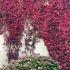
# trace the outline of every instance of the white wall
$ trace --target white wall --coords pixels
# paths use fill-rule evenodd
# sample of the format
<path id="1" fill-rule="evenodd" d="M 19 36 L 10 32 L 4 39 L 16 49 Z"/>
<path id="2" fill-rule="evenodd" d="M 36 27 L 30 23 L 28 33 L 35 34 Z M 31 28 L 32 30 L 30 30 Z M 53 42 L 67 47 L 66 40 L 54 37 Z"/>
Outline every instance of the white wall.
<path id="1" fill-rule="evenodd" d="M 8 59 L 6 53 L 7 55 L 7 49 L 5 45 L 4 44 L 4 39 L 3 35 L 0 35 L 0 67 L 1 69 L 2 65 L 4 65 L 8 64 Z M 36 53 L 41 55 L 42 56 L 48 56 L 49 58 L 49 55 L 47 47 L 45 45 L 43 40 L 41 39 L 39 40 L 41 41 L 35 44 L 36 48 L 34 51 Z M 21 57 L 25 55 L 21 53 L 24 51 L 25 51 L 24 38 L 22 40 L 23 45 L 20 49 L 21 51 L 19 53 L 19 57 Z"/>
<path id="2" fill-rule="evenodd" d="M 2 65 L 8 64 L 7 51 L 7 49 L 5 45 L 4 44 L 4 39 L 3 35 L 0 35 L 0 67 L 1 69 Z"/>
<path id="3" fill-rule="evenodd" d="M 34 53 L 39 54 L 42 56 L 46 56 L 49 57 L 49 53 L 47 48 L 44 43 L 43 39 L 39 39 L 40 41 L 39 43 L 38 41 L 35 45 L 36 49 L 35 47 Z M 24 38 L 24 36 L 21 42 L 23 43 L 23 45 L 20 49 L 19 56 L 20 57 L 24 56 L 24 53 L 21 53 L 25 51 L 25 44 L 24 40 L 25 42 Z"/>
<path id="4" fill-rule="evenodd" d="M 47 48 L 44 43 L 43 39 L 40 39 L 40 42 L 39 42 L 35 44 L 36 48 L 34 51 L 34 52 L 38 54 L 38 52 L 41 56 L 45 56 L 49 57 L 49 53 Z"/>

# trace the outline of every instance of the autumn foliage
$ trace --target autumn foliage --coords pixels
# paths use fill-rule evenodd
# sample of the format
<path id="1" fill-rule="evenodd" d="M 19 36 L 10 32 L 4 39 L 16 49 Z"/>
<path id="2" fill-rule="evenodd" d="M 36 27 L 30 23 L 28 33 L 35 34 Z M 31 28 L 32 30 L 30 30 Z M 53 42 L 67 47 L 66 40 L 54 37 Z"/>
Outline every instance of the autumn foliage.
<path id="1" fill-rule="evenodd" d="M 24 31 L 24 21 L 27 19 L 31 19 L 33 22 L 33 24 L 32 24 L 34 28 L 38 30 L 41 36 L 44 40 L 46 46 L 47 46 L 51 57 L 53 57 L 53 59 L 57 60 L 61 66 L 62 70 L 69 70 L 70 68 L 70 0 L 50 0 L 46 2 L 44 1 L 46 0 L 4 0 L 0 1 L 0 9 L 1 7 L 0 11 L 1 15 L 0 13 L 0 25 L 5 26 L 7 31 L 9 32 L 9 36 L 7 37 L 6 42 L 7 45 L 11 45 L 11 44 L 13 45 L 20 46 L 22 45 L 21 40 L 22 36 L 23 36 L 22 32 Z M 3 27 L 0 26 L 0 34 L 2 34 L 2 32 L 1 32 Z M 4 13 L 1 12 L 3 11 Z M 5 31 L 4 29 L 4 31 L 3 34 Z"/>

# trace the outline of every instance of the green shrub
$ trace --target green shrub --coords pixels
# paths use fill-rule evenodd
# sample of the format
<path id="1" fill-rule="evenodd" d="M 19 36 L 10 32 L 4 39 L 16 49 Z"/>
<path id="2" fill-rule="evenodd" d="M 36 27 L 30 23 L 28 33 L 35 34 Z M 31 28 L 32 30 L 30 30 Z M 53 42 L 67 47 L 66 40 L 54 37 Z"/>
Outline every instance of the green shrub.
<path id="1" fill-rule="evenodd" d="M 55 61 L 50 58 L 44 57 L 45 56 L 41 57 L 30 57 L 24 58 L 16 63 L 11 63 L 8 68 L 8 70 L 60 70 L 59 67 L 59 66 Z"/>

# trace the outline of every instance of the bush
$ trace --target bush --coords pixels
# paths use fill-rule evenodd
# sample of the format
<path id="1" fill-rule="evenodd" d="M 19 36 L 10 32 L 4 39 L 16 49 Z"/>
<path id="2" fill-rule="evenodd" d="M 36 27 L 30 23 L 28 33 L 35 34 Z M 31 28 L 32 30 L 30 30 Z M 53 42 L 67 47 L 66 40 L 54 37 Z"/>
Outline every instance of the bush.
<path id="1" fill-rule="evenodd" d="M 56 62 L 50 58 L 43 56 L 44 57 L 38 56 L 40 57 L 36 56 L 38 57 L 27 57 L 17 61 L 18 62 L 13 61 L 15 62 L 10 63 L 7 69 L 8 70 L 60 70 L 59 65 L 56 63 L 58 62 Z"/>

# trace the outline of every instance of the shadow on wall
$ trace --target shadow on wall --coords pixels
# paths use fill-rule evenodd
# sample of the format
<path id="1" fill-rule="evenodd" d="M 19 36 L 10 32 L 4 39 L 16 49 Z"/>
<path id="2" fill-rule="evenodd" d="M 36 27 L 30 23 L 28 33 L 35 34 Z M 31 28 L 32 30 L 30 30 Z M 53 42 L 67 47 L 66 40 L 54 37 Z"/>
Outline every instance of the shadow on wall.
<path id="1" fill-rule="evenodd" d="M 44 43 L 43 39 L 39 39 L 39 42 L 36 42 L 35 46 L 34 53 L 39 54 L 41 55 L 39 56 L 45 56 L 49 57 L 49 53 L 47 48 Z M 20 49 L 19 53 L 19 57 L 25 56 L 23 55 L 24 53 L 22 52 L 25 52 L 25 47 L 26 47 L 24 42 L 24 38 L 23 36 L 22 43 L 23 44 L 22 47 Z"/>
<path id="2" fill-rule="evenodd" d="M 7 65 L 8 63 L 7 50 L 7 48 L 4 44 L 5 42 L 4 39 L 3 35 L 4 37 L 3 33 L 1 36 L 0 34 L 0 58 L 1 56 L 0 61 L 0 67 L 1 69 L 3 65 Z M 48 50 L 45 45 L 43 40 L 42 39 L 38 39 L 41 40 L 35 44 L 35 48 L 36 47 L 34 51 L 36 54 L 40 54 L 41 56 L 45 56 L 49 57 L 49 53 Z M 19 57 L 22 57 L 23 55 L 22 51 L 23 52 L 25 51 L 25 47 L 24 42 L 22 46 L 20 49 L 21 51 L 19 51 Z M 24 37 L 22 40 L 24 41 Z"/>

